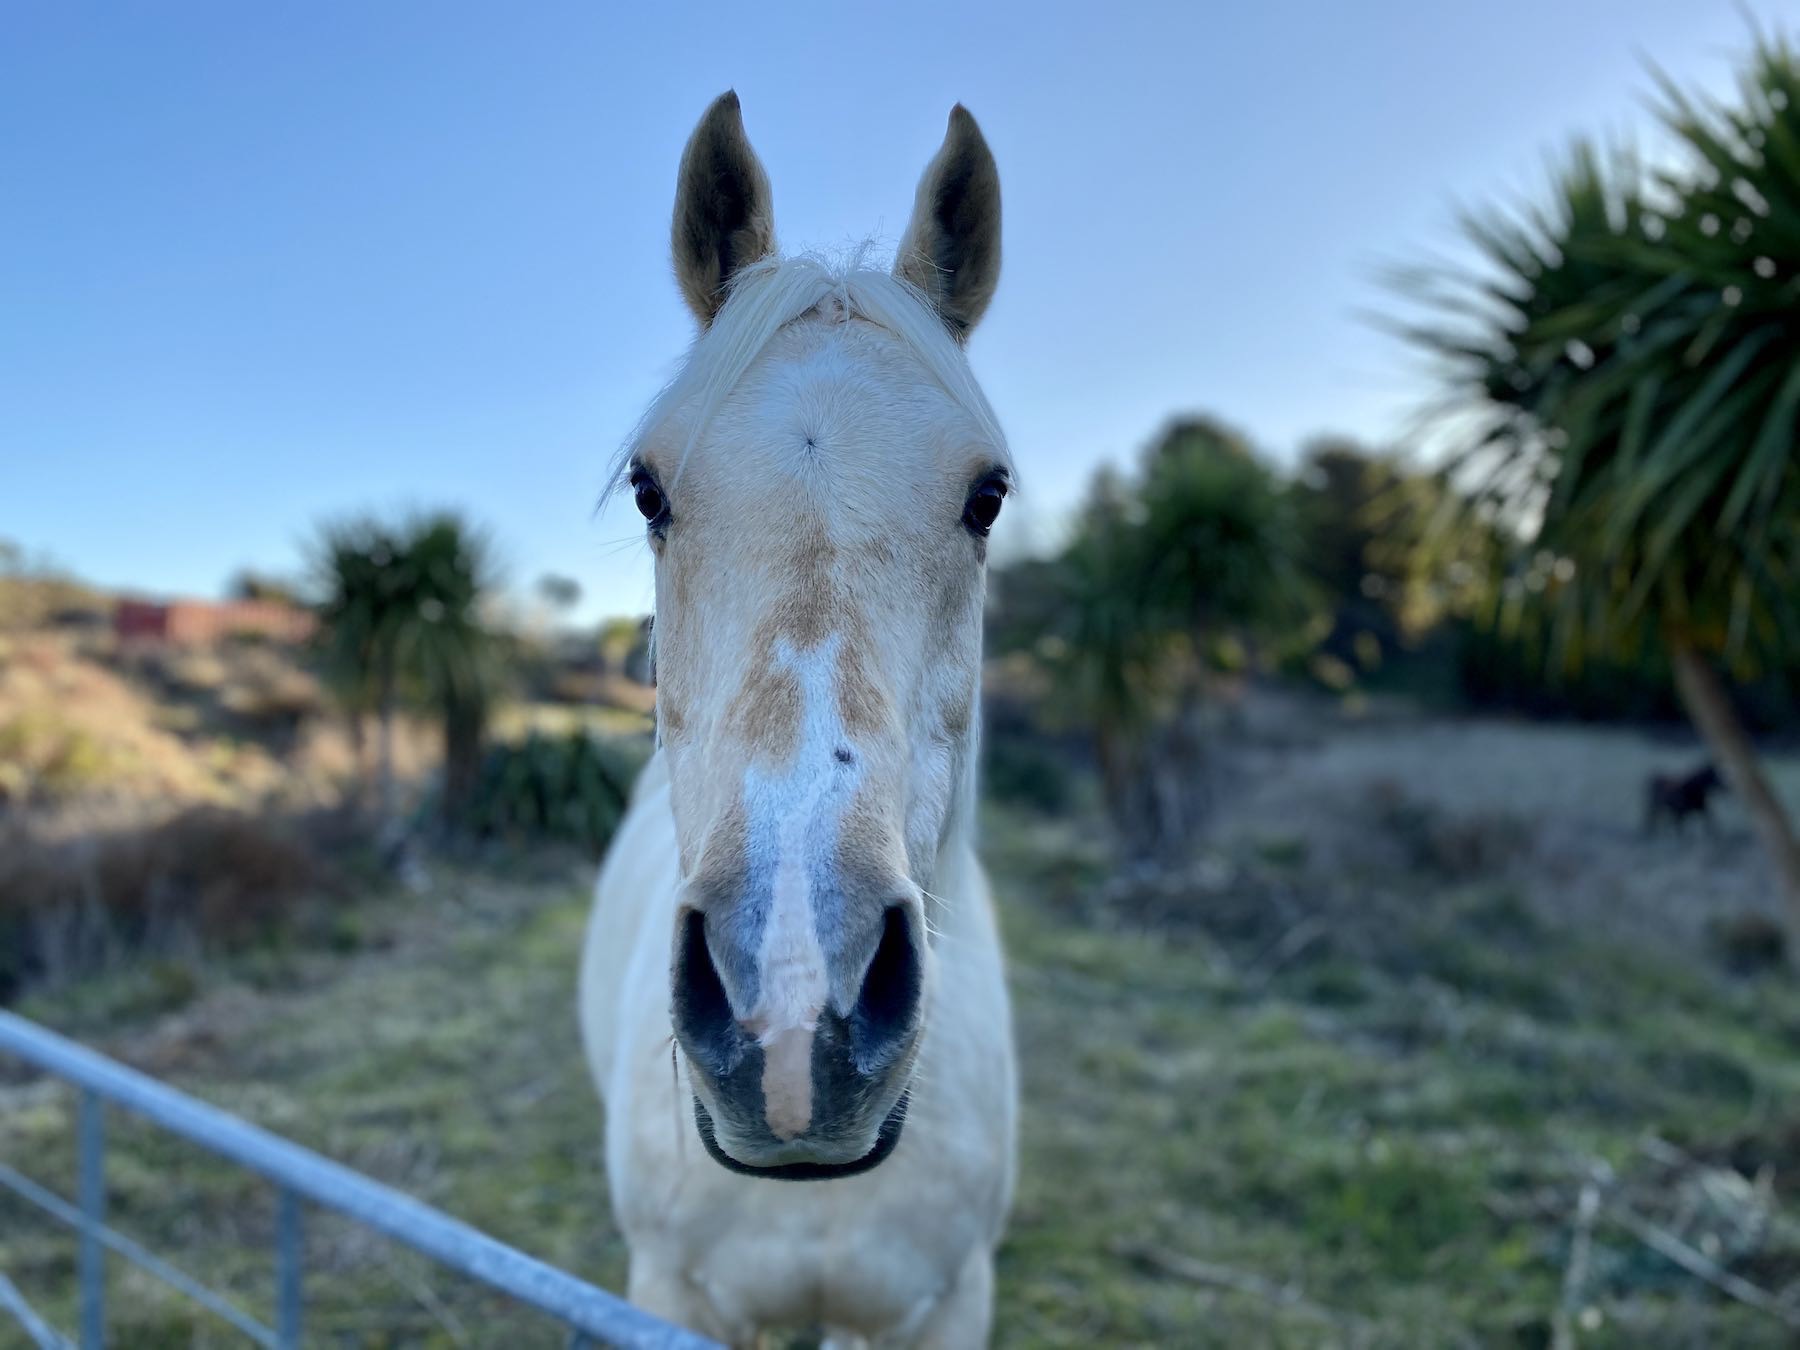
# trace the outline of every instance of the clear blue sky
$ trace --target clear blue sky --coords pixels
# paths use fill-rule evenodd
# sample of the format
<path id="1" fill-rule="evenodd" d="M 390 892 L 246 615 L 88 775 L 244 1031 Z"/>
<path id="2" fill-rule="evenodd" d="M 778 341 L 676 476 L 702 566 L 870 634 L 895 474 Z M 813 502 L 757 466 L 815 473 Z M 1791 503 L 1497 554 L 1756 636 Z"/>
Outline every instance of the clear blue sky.
<path id="1" fill-rule="evenodd" d="M 647 608 L 649 566 L 627 503 L 593 516 L 607 458 L 677 360 L 691 331 L 667 270 L 667 221 L 679 148 L 709 98 L 733 86 L 774 183 L 778 229 L 789 247 L 896 238 L 952 102 L 968 103 L 1001 164 L 1006 213 L 1004 282 L 971 352 L 1028 476 L 1025 527 L 1048 534 L 1101 458 L 1130 456 L 1172 412 L 1205 408 L 1231 420 L 1280 457 L 1324 429 L 1389 438 L 1421 396 L 1404 358 L 1356 316 L 1380 298 L 1375 268 L 1448 239 L 1452 204 L 1528 185 L 1570 131 L 1644 128 L 1645 54 L 1680 77 L 1722 84 L 1747 33 L 1728 0 L 1518 0 L 1483 6 L 1427 0 L 1220 5 L 772 6 L 385 3 L 11 5 L 0 19 L 0 532 L 106 585 L 213 594 L 240 565 L 291 573 L 315 521 L 358 508 L 451 503 L 490 525 L 515 586 L 553 569 L 582 581 L 585 615 Z"/>

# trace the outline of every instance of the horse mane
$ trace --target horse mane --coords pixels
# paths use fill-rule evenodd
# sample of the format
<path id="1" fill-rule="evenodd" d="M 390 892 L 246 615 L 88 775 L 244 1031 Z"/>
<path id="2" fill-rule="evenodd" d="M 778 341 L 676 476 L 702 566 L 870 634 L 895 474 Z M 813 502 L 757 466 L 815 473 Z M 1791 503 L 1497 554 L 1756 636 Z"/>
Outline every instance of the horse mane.
<path id="1" fill-rule="evenodd" d="M 860 317 L 897 336 L 959 408 L 973 420 L 996 455 L 1011 468 L 1005 438 L 960 346 L 918 287 L 866 262 L 866 248 L 838 262 L 810 254 L 784 258 L 772 256 L 743 268 L 732 279 L 729 296 L 711 325 L 696 338 L 679 373 L 657 396 L 619 452 L 609 476 L 609 493 L 617 488 L 646 444 L 679 414 L 687 431 L 675 478 L 720 407 L 771 341 L 788 325 L 815 312 L 829 312 L 838 322 Z"/>

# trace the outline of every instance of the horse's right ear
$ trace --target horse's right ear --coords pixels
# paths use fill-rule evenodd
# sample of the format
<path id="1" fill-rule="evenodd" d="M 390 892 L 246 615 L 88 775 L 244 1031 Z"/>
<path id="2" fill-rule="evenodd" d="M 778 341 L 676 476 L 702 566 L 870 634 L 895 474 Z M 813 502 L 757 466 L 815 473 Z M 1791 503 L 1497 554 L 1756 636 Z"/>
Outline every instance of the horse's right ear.
<path id="1" fill-rule="evenodd" d="M 728 91 L 712 103 L 690 137 L 681 161 L 672 227 L 672 252 L 676 275 L 687 303 L 703 327 L 710 324 L 725 301 L 734 274 L 775 251 L 771 188 L 766 174 L 748 142 L 736 91 Z"/>
<path id="2" fill-rule="evenodd" d="M 1001 217 L 999 176 L 994 158 L 973 116 L 959 103 L 952 110 L 944 143 L 926 170 L 917 190 L 914 214 L 899 246 L 894 272 L 921 290 L 959 342 L 965 340 L 991 301 L 1000 273 Z"/>

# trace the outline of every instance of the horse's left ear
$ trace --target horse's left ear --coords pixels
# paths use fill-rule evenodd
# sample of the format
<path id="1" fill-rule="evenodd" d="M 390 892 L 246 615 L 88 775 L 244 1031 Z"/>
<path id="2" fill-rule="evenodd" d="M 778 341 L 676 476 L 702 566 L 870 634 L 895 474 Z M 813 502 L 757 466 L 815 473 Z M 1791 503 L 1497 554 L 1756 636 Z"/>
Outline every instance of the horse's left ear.
<path id="1" fill-rule="evenodd" d="M 945 142 L 926 169 L 918 189 L 913 217 L 901 242 L 894 273 L 922 290 L 958 340 L 965 340 L 990 303 L 999 278 L 1001 247 L 1001 205 L 997 165 L 974 118 L 960 103 L 951 110 Z"/>

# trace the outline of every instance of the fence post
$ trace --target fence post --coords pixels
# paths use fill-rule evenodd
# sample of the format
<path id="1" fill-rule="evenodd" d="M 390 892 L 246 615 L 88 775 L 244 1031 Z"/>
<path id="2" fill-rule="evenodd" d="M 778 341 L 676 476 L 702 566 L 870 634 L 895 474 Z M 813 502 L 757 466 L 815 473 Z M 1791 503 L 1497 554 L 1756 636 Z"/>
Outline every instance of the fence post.
<path id="1" fill-rule="evenodd" d="M 106 1199 L 105 1168 L 105 1103 L 94 1090 L 83 1088 L 79 1100 L 78 1133 L 78 1181 L 79 1201 L 84 1221 L 81 1234 L 79 1260 L 81 1343 L 83 1350 L 103 1350 L 105 1342 L 105 1250 L 99 1233 L 105 1221 Z"/>
<path id="2" fill-rule="evenodd" d="M 302 1283 L 304 1262 L 301 1199 L 291 1188 L 284 1186 L 279 1189 L 277 1215 L 277 1300 L 276 1341 L 281 1350 L 298 1350 L 301 1341 L 303 1296 Z"/>

